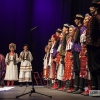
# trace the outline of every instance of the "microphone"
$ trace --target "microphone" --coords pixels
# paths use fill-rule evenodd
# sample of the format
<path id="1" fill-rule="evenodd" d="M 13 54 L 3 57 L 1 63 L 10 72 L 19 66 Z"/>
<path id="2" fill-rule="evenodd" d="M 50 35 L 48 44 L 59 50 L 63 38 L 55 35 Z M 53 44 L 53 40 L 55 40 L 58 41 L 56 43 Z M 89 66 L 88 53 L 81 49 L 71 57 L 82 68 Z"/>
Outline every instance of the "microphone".
<path id="1" fill-rule="evenodd" d="M 37 26 L 33 28 L 29 31 L 35 30 L 35 29 L 39 27 Z"/>

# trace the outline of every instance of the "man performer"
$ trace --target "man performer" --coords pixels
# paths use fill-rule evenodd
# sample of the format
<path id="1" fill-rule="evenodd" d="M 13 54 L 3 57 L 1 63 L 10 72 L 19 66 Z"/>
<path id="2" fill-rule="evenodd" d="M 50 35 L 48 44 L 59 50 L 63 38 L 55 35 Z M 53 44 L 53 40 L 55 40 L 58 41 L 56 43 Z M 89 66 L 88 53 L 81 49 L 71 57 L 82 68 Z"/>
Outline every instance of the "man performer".
<path id="1" fill-rule="evenodd" d="M 90 14 L 91 12 L 92 16 L 88 24 L 86 38 L 87 49 L 88 61 L 88 65 L 91 75 L 91 86 L 92 90 L 100 90 L 100 17 L 99 10 L 100 12 L 99 8 L 99 4 L 95 3 L 93 3 L 91 4 L 89 10 L 90 8 Z"/>

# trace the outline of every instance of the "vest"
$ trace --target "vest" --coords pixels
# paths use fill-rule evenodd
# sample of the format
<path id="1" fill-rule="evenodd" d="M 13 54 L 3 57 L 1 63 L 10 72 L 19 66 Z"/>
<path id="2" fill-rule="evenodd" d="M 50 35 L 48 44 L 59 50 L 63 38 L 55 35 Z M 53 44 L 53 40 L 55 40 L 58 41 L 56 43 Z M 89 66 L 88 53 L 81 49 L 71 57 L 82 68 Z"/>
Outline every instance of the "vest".
<path id="1" fill-rule="evenodd" d="M 16 53 L 14 53 L 13 60 L 14 65 L 17 65 L 16 57 Z M 9 66 L 10 60 L 11 62 L 10 57 L 10 53 L 8 53 L 8 61 L 7 63 Z"/>

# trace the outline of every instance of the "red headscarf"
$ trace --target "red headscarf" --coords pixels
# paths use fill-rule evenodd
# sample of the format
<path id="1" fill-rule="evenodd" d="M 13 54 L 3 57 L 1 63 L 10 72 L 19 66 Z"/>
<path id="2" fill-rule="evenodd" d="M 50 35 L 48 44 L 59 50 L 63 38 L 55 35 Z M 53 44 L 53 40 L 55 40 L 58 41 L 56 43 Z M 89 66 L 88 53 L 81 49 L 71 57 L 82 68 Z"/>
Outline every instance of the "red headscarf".
<path id="1" fill-rule="evenodd" d="M 55 40 L 57 40 L 59 37 L 55 34 L 52 35 Z"/>

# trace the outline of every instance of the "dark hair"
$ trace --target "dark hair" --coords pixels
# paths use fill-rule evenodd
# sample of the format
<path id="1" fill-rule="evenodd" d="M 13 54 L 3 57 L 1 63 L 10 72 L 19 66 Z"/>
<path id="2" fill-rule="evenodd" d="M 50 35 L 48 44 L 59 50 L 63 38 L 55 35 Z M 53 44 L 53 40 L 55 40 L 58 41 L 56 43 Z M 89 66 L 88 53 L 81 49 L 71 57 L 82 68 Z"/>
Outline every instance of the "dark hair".
<path id="1" fill-rule="evenodd" d="M 26 44 L 23 45 L 28 47 L 28 45 Z"/>

